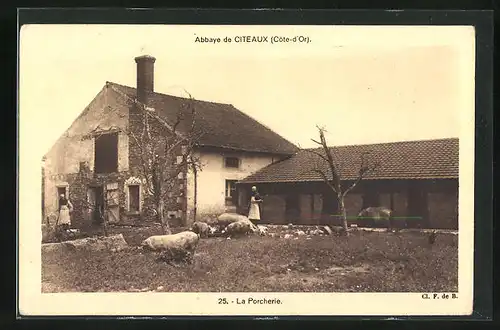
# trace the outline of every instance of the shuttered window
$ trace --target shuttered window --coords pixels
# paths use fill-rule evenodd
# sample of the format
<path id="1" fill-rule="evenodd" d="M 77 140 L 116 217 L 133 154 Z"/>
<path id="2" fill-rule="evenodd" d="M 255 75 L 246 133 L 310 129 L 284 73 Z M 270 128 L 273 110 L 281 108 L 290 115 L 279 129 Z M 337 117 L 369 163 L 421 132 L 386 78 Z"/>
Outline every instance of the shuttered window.
<path id="1" fill-rule="evenodd" d="M 139 196 L 139 185 L 130 185 L 128 186 L 129 196 L 129 211 L 134 212 L 138 212 L 139 210 L 140 197 Z"/>

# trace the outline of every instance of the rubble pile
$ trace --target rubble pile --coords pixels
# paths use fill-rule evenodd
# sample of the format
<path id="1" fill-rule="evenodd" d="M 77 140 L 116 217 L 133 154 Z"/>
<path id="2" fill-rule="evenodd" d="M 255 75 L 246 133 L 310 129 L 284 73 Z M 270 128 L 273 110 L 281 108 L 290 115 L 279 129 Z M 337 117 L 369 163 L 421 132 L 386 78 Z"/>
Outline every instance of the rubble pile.
<path id="1" fill-rule="evenodd" d="M 336 234 L 341 231 L 341 227 L 337 228 L 335 226 L 333 230 L 329 227 L 325 225 L 297 225 L 290 224 L 286 225 L 259 225 L 266 228 L 266 236 L 274 237 L 278 237 L 288 239 L 296 239 L 299 237 L 304 237 L 309 238 L 312 236 L 323 236 Z"/>

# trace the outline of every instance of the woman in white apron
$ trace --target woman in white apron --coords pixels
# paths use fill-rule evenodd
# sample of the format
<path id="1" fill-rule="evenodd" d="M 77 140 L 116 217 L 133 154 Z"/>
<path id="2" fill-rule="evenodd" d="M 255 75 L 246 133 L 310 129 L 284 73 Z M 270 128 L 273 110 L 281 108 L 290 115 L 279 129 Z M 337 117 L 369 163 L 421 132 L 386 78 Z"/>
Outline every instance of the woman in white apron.
<path id="1" fill-rule="evenodd" d="M 254 186 L 253 185 L 252 189 L 250 202 L 248 216 L 249 220 L 255 225 L 259 224 L 258 223 L 261 219 L 261 213 L 260 206 L 263 201 L 257 190 L 258 189 Z"/>
<path id="2" fill-rule="evenodd" d="M 72 212 L 73 207 L 70 201 L 66 198 L 64 194 L 61 194 L 59 200 L 59 216 L 58 223 L 61 228 L 65 230 L 69 229 L 71 224 L 70 213 L 71 210 Z"/>

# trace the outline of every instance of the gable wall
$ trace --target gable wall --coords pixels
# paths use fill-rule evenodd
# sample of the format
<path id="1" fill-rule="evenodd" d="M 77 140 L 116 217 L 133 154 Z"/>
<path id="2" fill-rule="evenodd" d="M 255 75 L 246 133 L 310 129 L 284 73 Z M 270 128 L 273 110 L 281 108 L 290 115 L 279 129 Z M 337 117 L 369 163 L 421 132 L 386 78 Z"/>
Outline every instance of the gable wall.
<path id="1" fill-rule="evenodd" d="M 79 199 L 86 198 L 86 191 L 77 187 L 73 184 L 82 165 L 87 169 L 93 170 L 94 164 L 94 138 L 86 136 L 94 130 L 106 130 L 112 128 L 126 130 L 128 123 L 128 107 L 124 99 L 106 85 L 72 124 L 68 130 L 60 137 L 46 155 L 45 165 L 44 200 L 46 215 L 57 211 L 57 186 L 69 186 L 69 199 L 78 204 Z M 118 139 L 118 166 L 119 172 L 125 172 L 129 170 L 128 144 L 128 135 L 124 132 L 120 132 Z"/>

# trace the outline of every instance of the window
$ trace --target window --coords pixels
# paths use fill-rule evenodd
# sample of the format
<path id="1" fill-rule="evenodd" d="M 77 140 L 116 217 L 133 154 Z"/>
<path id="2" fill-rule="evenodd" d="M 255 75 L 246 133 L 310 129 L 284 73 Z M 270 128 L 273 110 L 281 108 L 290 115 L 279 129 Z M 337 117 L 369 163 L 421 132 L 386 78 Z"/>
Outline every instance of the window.
<path id="1" fill-rule="evenodd" d="M 112 133 L 110 134 L 103 134 L 95 137 L 95 173 L 110 173 L 118 171 L 118 133 Z"/>
<path id="2" fill-rule="evenodd" d="M 235 195 L 236 189 L 236 184 L 237 180 L 226 180 L 226 184 L 225 193 L 226 199 L 234 199 L 236 194 Z"/>
<path id="3" fill-rule="evenodd" d="M 230 168 L 239 168 L 240 162 L 239 158 L 233 157 L 226 157 L 225 160 L 225 167 Z"/>
<path id="4" fill-rule="evenodd" d="M 139 185 L 130 185 L 128 186 L 129 194 L 129 211 L 132 212 L 139 212 L 140 208 L 139 206 L 140 204 L 140 192 Z"/>

